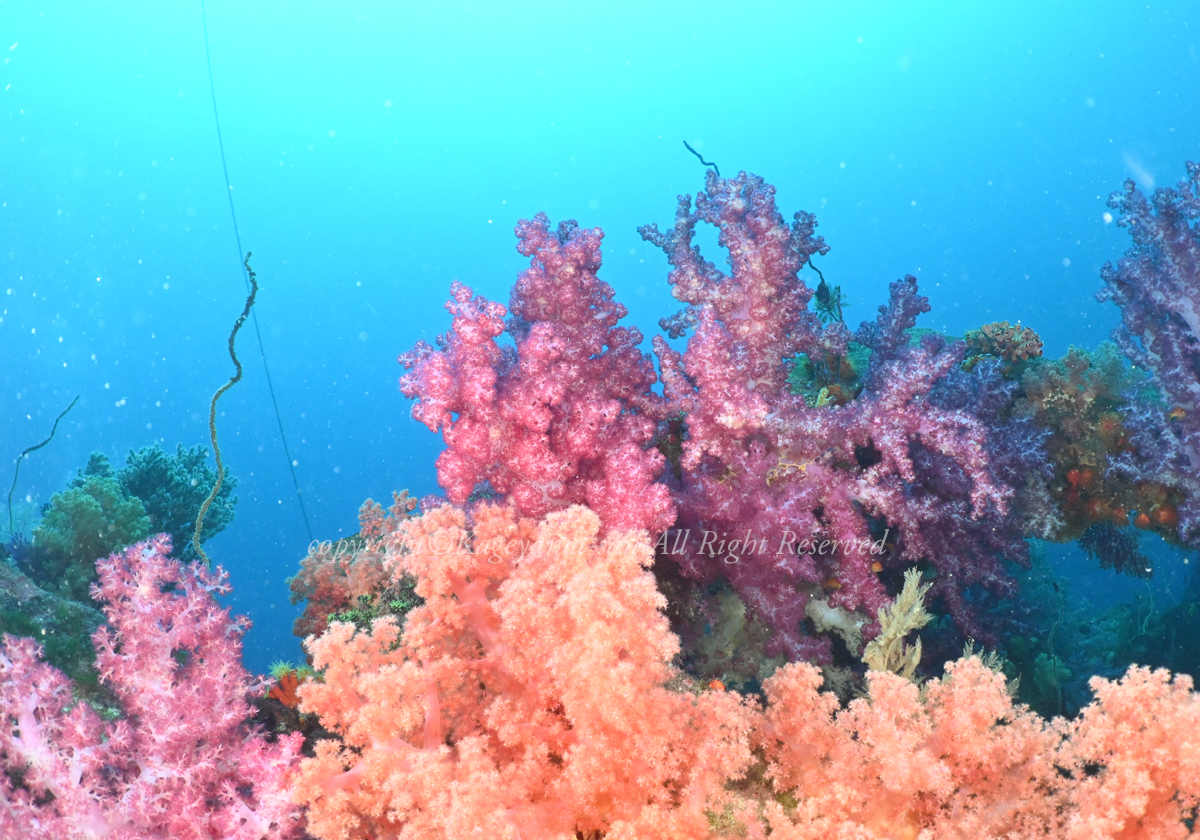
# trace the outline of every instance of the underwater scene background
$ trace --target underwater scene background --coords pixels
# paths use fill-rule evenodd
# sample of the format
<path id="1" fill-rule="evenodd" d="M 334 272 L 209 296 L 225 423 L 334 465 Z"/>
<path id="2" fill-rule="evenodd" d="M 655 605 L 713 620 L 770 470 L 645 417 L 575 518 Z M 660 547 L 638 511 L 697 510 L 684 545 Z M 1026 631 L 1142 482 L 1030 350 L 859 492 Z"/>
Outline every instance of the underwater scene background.
<path id="1" fill-rule="evenodd" d="M 681 640 L 673 677 L 724 697 L 800 697 L 803 682 L 768 681 L 785 662 L 816 662 L 843 703 L 865 691 L 860 657 L 914 567 L 928 599 L 919 678 L 933 679 L 973 641 L 1037 714 L 1075 716 L 1092 700 L 1088 677 L 1120 678 L 1133 662 L 1195 674 L 1200 665 L 1198 390 L 1197 170 L 1200 159 L 1200 23 L 1190 2 L 596 4 L 40 3 L 0 0 L 0 477 L 4 578 L 0 631 L 33 637 L 84 691 L 98 690 L 89 635 L 99 621 L 93 561 L 161 531 L 174 541 L 144 549 L 144 562 L 200 561 L 189 539 L 216 474 L 207 413 L 213 394 L 233 373 L 227 342 L 246 301 L 245 250 L 260 288 L 236 344 L 245 377 L 220 398 L 216 421 L 229 480 L 207 513 L 203 549 L 232 585 L 195 584 L 250 620 L 241 661 L 278 703 L 258 722 L 317 737 L 297 710 L 296 686 L 338 666 L 332 647 L 360 641 L 374 618 L 434 603 L 417 585 L 422 568 L 475 624 L 481 593 L 406 543 L 460 529 L 532 543 L 550 538 L 494 511 L 460 522 L 433 512 L 442 498 L 477 512 L 507 499 L 523 517 L 561 516 L 562 539 L 646 529 L 670 628 Z M 376 836 L 382 829 L 329 805 L 320 778 L 352 773 L 350 758 L 320 752 L 295 795 L 324 809 L 309 829 L 317 836 Z M 859 560 L 819 552 L 765 572 L 726 540 L 778 545 L 794 527 L 802 536 L 859 538 Z M 538 387 L 586 392 L 621 404 L 541 419 Z M 236 809 L 214 836 L 262 836 L 294 818 L 263 806 L 260 835 Z M 344 703 L 324 681 L 305 700 L 328 736 Z M 531 411 L 550 432 L 552 454 L 508 433 Z M 547 301 L 592 312 L 552 340 L 536 325 L 559 318 Z M 752 831 L 737 804 L 709 808 L 712 831 Z M 571 822 L 580 837 L 621 836 L 600 811 Z M 517 393 L 480 409 L 487 369 Z M 326 630 L 331 615 L 353 621 L 325 635 L 307 666 L 300 636 Z M 365 556 L 376 565 L 343 581 L 323 565 Z M 529 837 L 560 822 L 526 815 L 504 825 Z M 556 370 L 534 364 L 574 341 L 581 350 Z M 1123 218 L 1148 237 L 1128 267 L 1113 268 L 1134 244 Z M 1128 178 L 1148 200 L 1159 187 L 1179 190 L 1151 209 L 1123 186 Z M 710 712 L 726 728 L 755 728 L 730 707 Z M 595 519 L 569 520 L 568 503 L 586 503 Z M 1134 339 L 1108 344 L 1124 314 Z M 738 273 L 775 279 L 750 292 Z M 751 770 L 742 796 L 771 775 Z M 1182 356 L 1149 344 L 1161 332 Z M 773 793 L 791 821 L 800 806 Z"/>

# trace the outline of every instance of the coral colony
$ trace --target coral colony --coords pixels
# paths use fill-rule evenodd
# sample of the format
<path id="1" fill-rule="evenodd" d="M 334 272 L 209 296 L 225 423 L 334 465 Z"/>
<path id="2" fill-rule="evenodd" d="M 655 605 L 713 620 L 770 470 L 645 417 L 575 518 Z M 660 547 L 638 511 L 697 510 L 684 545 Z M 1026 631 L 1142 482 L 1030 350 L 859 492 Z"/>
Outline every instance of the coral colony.
<path id="1" fill-rule="evenodd" d="M 291 585 L 311 662 L 299 669 L 282 666 L 252 726 L 246 698 L 268 692 L 239 666 L 244 622 L 215 605 L 224 574 L 169 558 L 169 540 L 158 536 L 100 560 L 91 594 L 109 622 L 94 633 L 98 681 L 112 695 L 111 714 L 96 713 L 28 639 L 6 636 L 1 647 L 0 832 L 4 837 L 469 838 L 1170 838 L 1192 836 L 1200 800 L 1200 705 L 1189 677 L 1139 666 L 1091 681 L 1094 699 L 1072 716 L 1049 719 L 1023 704 L 1002 668 L 1034 621 L 1015 576 L 1033 562 L 1027 539 L 1074 541 L 1115 572 L 1149 574 L 1132 534 L 1149 530 L 1182 547 L 1200 546 L 1200 166 L 1188 164 L 1188 180 L 1147 200 L 1130 182 L 1111 202 L 1135 244 L 1102 278 L 1123 319 L 1114 346 L 1048 361 L 1033 330 L 1001 321 L 955 339 L 913 327 L 929 306 L 911 275 L 895 282 L 877 316 L 851 331 L 841 318 L 841 289 L 825 286 L 815 306 L 801 270 L 828 249 L 807 212 L 787 224 L 762 178 L 708 174 L 703 193 L 680 199 L 672 227 L 640 229 L 672 265 L 668 280 L 685 309 L 664 321 L 648 355 L 600 272 L 602 231 L 536 217 L 517 226 L 518 250 L 530 260 L 506 307 L 453 284 L 449 333 L 400 357 L 414 417 L 445 438 L 436 469 L 446 497 L 364 504 L 356 537 L 313 546 Z M 708 263 L 692 241 L 698 223 L 717 227 L 729 270 Z M 1061 662 L 1052 651 L 1045 664 L 1062 705 Z"/>

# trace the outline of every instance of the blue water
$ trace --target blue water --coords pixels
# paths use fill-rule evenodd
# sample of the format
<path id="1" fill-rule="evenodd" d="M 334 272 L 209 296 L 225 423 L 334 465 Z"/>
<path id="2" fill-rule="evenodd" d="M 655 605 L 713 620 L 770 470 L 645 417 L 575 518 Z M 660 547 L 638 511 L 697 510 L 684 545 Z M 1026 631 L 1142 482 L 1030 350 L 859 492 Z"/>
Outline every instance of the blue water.
<path id="1" fill-rule="evenodd" d="M 511 232 L 516 221 L 540 211 L 607 231 L 602 274 L 646 334 L 678 307 L 668 294 L 665 257 L 639 240 L 636 225 L 672 220 L 676 195 L 701 188 L 704 168 L 681 144 L 685 139 L 730 175 L 747 168 L 777 186 L 781 211 L 814 210 L 832 252 L 817 264 L 850 300 L 849 323 L 872 317 L 891 280 L 916 273 L 934 308 L 920 324 L 957 333 L 995 319 L 1019 320 L 1040 332 L 1050 357 L 1104 340 L 1118 320 L 1115 308 L 1094 302 L 1100 266 L 1127 248 L 1127 235 L 1104 220 L 1104 198 L 1130 176 L 1144 187 L 1174 183 L 1200 152 L 1200 7 L 1193 2 L 1045 2 L 557 4 L 238 3 L 210 0 L 207 10 L 215 88 L 241 238 L 262 284 L 255 315 L 315 537 L 353 534 L 358 504 L 400 489 L 433 493 L 439 439 L 409 419 L 395 356 L 449 326 L 441 306 L 452 278 L 502 302 L 522 265 Z M 233 372 L 224 343 L 246 296 L 217 141 L 199 2 L 0 2 L 0 489 L 7 493 L 17 452 L 45 438 L 56 414 L 81 394 L 54 441 L 24 462 L 15 499 L 44 504 L 97 449 L 119 462 L 131 447 L 206 443 L 210 394 Z M 219 427 L 225 458 L 239 479 L 236 521 L 205 547 L 233 576 L 232 608 L 254 618 L 245 656 L 252 670 L 300 654 L 285 584 L 309 542 L 288 471 L 253 328 L 238 343 L 247 378 L 222 399 Z"/>

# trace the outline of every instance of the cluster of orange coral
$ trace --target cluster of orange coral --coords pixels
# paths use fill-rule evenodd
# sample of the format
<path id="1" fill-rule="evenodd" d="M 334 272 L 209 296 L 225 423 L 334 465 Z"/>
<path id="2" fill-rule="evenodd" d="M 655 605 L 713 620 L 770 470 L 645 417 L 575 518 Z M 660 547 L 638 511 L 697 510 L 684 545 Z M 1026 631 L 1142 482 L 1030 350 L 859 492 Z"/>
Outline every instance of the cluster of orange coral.
<path id="1" fill-rule="evenodd" d="M 1021 326 L 1019 321 L 1015 326 L 1006 321 L 987 323 L 977 330 L 969 330 L 964 337 L 968 345 L 974 353 L 996 356 L 1010 362 L 1021 362 L 1042 356 L 1043 345 L 1039 336 L 1030 328 Z"/>
<path id="2" fill-rule="evenodd" d="M 296 709 L 300 703 L 296 691 L 302 680 L 295 670 L 282 674 L 277 680 L 277 684 L 268 691 L 268 697 L 275 699 L 287 707 Z"/>
<path id="3" fill-rule="evenodd" d="M 654 552 L 647 538 L 614 535 L 598 540 L 599 518 L 581 506 L 552 516 L 543 525 L 516 520 L 508 509 L 486 508 L 477 513 L 469 531 L 462 512 L 446 506 L 402 527 L 387 556 L 393 570 L 416 575 L 425 604 L 409 613 L 402 638 L 392 618 L 379 619 L 368 633 L 355 633 L 352 624 L 336 623 L 307 646 L 324 679 L 301 686 L 302 711 L 319 713 L 322 723 L 343 740 L 321 742 L 302 770 L 296 793 L 309 807 L 309 831 L 320 837 L 359 838 L 390 836 L 548 838 L 622 829 L 628 836 L 699 837 L 708 834 L 707 806 L 724 807 L 723 782 L 746 772 L 752 760 L 748 739 L 753 717 L 751 704 L 733 692 L 678 693 L 666 689 L 678 643 L 660 611 L 665 603 L 648 570 Z"/>
<path id="4" fill-rule="evenodd" d="M 447 506 L 407 523 L 386 539 L 388 572 L 416 574 L 425 604 L 410 613 L 402 636 L 393 618 L 380 618 L 367 633 L 338 622 L 307 645 L 324 678 L 299 687 L 303 711 L 315 713 L 341 739 L 322 741 L 303 766 L 295 796 L 309 807 L 309 831 L 318 837 L 357 840 L 368 838 L 703 838 L 733 836 L 787 840 L 902 838 L 1184 838 L 1200 801 L 1200 704 L 1188 678 L 1135 668 L 1120 682 L 1092 681 L 1098 697 L 1076 722 L 1047 722 L 1012 702 L 1003 676 L 974 655 L 947 666 L 947 677 L 922 689 L 893 674 L 871 673 L 867 695 L 842 708 L 810 664 L 786 665 L 764 684 L 766 706 L 719 686 L 681 691 L 670 663 L 679 646 L 661 612 L 664 602 L 649 571 L 654 550 L 644 534 L 600 536 L 597 516 L 578 506 L 533 523 L 499 507 L 478 509 L 469 527 L 463 512 Z"/>
<path id="5" fill-rule="evenodd" d="M 1110 523 L 1118 528 L 1132 525 L 1155 531 L 1168 540 L 1176 540 L 1178 493 L 1156 482 L 1130 480 L 1125 473 L 1110 470 L 1113 459 L 1131 449 L 1118 409 L 1124 402 L 1124 394 L 1138 385 L 1139 377 L 1126 367 L 1122 356 L 1112 344 L 1103 344 L 1092 354 L 1073 348 L 1060 360 L 1038 360 L 1022 374 L 1023 397 L 1017 401 L 1016 411 L 1030 415 L 1036 423 L 1052 432 L 1047 444 L 1048 455 L 1055 466 L 1056 477 L 1049 490 L 1059 503 L 1059 520 L 1054 524 L 1052 537 L 1062 541 L 1076 539 L 1095 523 Z"/>
<path id="6" fill-rule="evenodd" d="M 397 529 L 400 522 L 415 511 L 417 503 L 404 492 L 393 493 L 393 504 L 387 509 L 370 499 L 365 500 L 359 511 L 360 531 L 353 536 L 335 541 L 314 541 L 300 564 L 300 571 L 288 580 L 292 603 L 306 602 L 304 611 L 294 622 L 293 633 L 302 638 L 324 632 L 329 614 L 352 607 L 359 597 L 369 596 L 386 588 L 389 579 L 383 568 L 383 539 Z"/>

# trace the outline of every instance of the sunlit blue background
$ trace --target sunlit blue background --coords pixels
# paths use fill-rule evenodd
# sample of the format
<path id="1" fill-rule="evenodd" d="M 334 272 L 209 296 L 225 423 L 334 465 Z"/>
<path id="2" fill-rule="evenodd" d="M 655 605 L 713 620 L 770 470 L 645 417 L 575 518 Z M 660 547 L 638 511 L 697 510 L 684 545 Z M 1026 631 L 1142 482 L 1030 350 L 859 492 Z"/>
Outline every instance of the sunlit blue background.
<path id="1" fill-rule="evenodd" d="M 1050 356 L 1104 339 L 1116 323 L 1116 309 L 1095 303 L 1099 267 L 1128 247 L 1125 233 L 1104 221 L 1105 198 L 1129 176 L 1145 186 L 1171 184 L 1200 153 L 1200 7 L 1193 2 L 889 2 L 492 4 L 207 2 L 216 94 L 241 236 L 262 282 L 256 316 L 315 536 L 353 533 L 358 504 L 398 489 L 433 493 L 439 439 L 412 421 L 397 387 L 397 354 L 447 328 L 442 304 L 452 278 L 502 302 L 523 262 L 513 247 L 513 223 L 540 210 L 606 230 L 605 278 L 646 334 L 676 308 L 665 283 L 666 260 L 639 240 L 636 225 L 671 222 L 677 194 L 700 188 L 704 169 L 681 145 L 686 139 L 729 174 L 747 168 L 775 183 L 784 215 L 812 209 L 833 251 L 818 264 L 851 301 L 849 322 L 871 317 L 893 279 L 912 271 L 934 304 L 923 325 L 959 333 L 989 320 L 1019 319 L 1042 334 Z M 206 443 L 209 396 L 232 373 L 224 343 L 245 296 L 214 123 L 199 2 L 47 2 L 0 0 L 0 489 L 7 493 L 17 452 L 40 440 L 75 393 L 83 396 L 54 441 L 24 463 L 16 496 L 46 502 L 98 448 L 118 462 L 132 446 Z M 234 576 L 234 608 L 253 617 L 246 662 L 261 671 L 271 659 L 299 657 L 285 583 L 309 542 L 287 469 L 254 332 L 238 339 L 247 378 L 221 401 L 220 433 L 227 460 L 239 480 L 237 519 L 206 548 Z"/>

